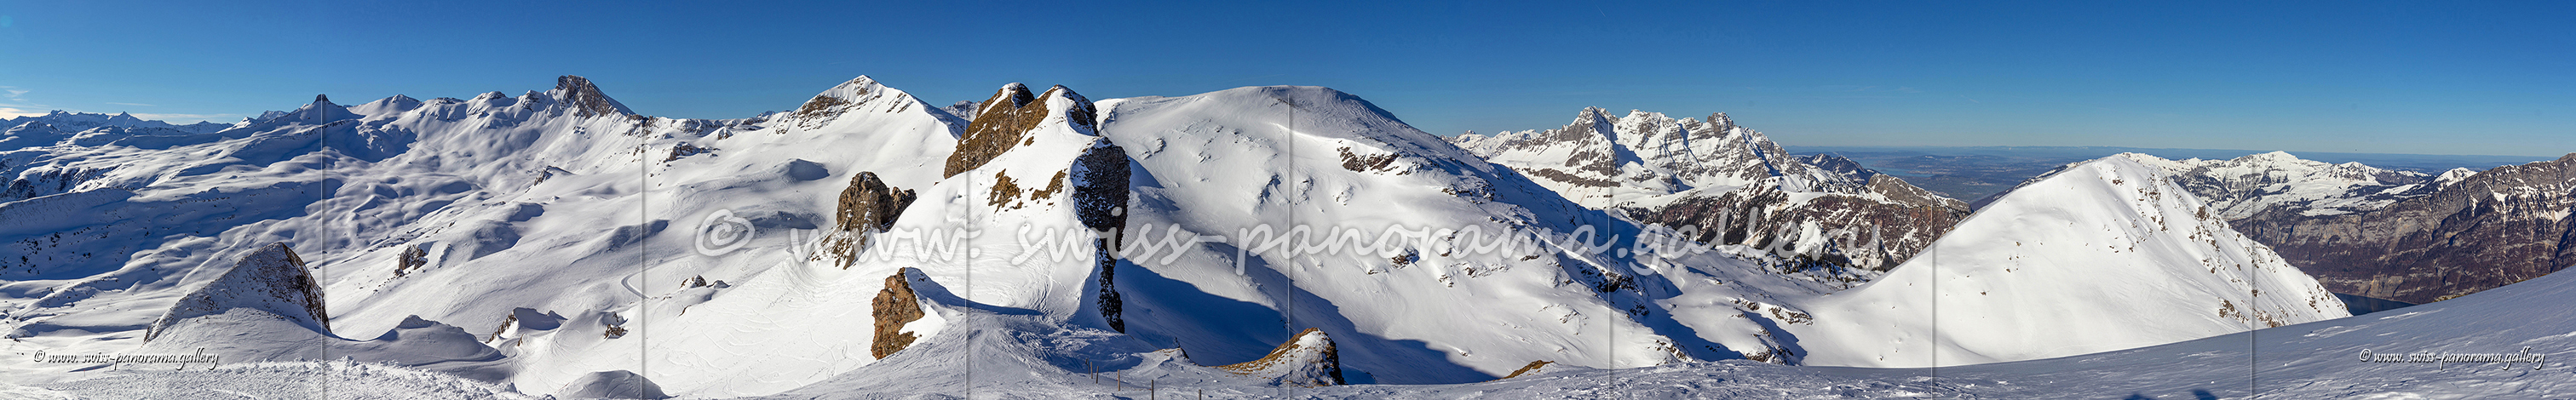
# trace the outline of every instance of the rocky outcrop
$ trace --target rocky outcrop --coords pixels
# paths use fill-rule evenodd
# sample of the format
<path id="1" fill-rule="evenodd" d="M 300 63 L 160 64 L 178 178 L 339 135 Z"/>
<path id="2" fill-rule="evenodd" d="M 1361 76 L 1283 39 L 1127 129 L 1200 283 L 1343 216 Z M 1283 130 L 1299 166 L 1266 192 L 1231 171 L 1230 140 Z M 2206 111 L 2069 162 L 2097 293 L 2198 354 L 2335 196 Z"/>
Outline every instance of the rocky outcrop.
<path id="1" fill-rule="evenodd" d="M 2576 264 L 2576 220 L 2569 217 L 2576 208 L 2576 153 L 2555 160 L 2496 168 L 2444 185 L 2431 194 L 2394 202 L 2384 207 L 2360 212 L 2320 215 L 2297 208 L 2272 208 L 2235 221 L 2236 229 L 2274 248 L 2281 256 L 2317 278 L 2331 291 L 2419 304 L 2467 294 L 2551 273 Z"/>
<path id="2" fill-rule="evenodd" d="M 1534 361 L 1526 365 L 1499 379 L 1509 379 L 1542 372 L 1542 369 L 1553 362 L 1540 359 L 1539 361 Z"/>
<path id="3" fill-rule="evenodd" d="M 946 160 L 943 177 L 955 176 L 959 173 L 979 167 L 1002 153 L 1028 142 L 1027 135 L 1056 113 L 1048 109 L 1047 102 L 1037 100 L 1061 95 L 1073 98 L 1074 109 L 1064 110 L 1065 123 L 1078 129 L 1089 130 L 1093 128 L 1096 112 L 1091 103 L 1061 86 L 1054 86 L 1042 95 L 1033 95 L 1021 84 L 1013 83 L 997 91 L 991 98 L 980 103 L 981 107 L 972 118 L 954 153 Z"/>
<path id="4" fill-rule="evenodd" d="M 919 197 L 913 190 L 897 188 L 887 185 L 873 172 L 861 171 L 853 177 L 851 183 L 841 194 L 835 213 L 836 222 L 835 229 L 823 243 L 823 254 L 838 256 L 841 268 L 849 268 L 868 245 L 871 234 L 882 231 L 893 224 L 904 209 Z"/>
<path id="5" fill-rule="evenodd" d="M 144 340 L 150 341 L 166 334 L 174 327 L 196 317 L 222 314 L 238 309 L 246 309 L 269 314 L 327 335 L 331 332 L 322 289 L 307 271 L 305 262 L 284 243 L 276 243 L 261 248 L 243 257 L 233 268 L 211 282 L 183 297 L 149 327 Z"/>
<path id="6" fill-rule="evenodd" d="M 1077 217 L 1086 228 L 1095 232 L 1094 257 L 1098 270 L 1097 308 L 1113 330 L 1126 332 L 1122 315 L 1123 303 L 1115 288 L 1114 277 L 1118 261 L 1115 255 L 1121 243 L 1126 219 L 1125 208 L 1129 200 L 1130 162 L 1122 148 L 1103 139 L 1077 159 L 1071 170 L 1074 189 L 1071 194 Z"/>
<path id="7" fill-rule="evenodd" d="M 921 319 L 925 314 L 907 278 L 908 274 L 912 273 L 911 268 L 906 268 L 885 279 L 884 287 L 871 301 L 874 324 L 874 334 L 870 351 L 875 358 L 882 359 L 909 346 L 919 337 L 912 333 L 902 332 L 902 328 L 908 323 Z"/>
<path id="8" fill-rule="evenodd" d="M 554 96 L 572 107 L 577 116 L 584 117 L 607 115 L 624 116 L 634 113 L 621 104 L 603 94 L 595 85 L 585 78 L 572 75 L 559 76 Z"/>
<path id="9" fill-rule="evenodd" d="M 1216 367 L 1221 370 L 1270 380 L 1272 384 L 1310 387 L 1340 385 L 1345 384 L 1341 371 L 1336 347 L 1330 337 L 1316 328 L 1307 328 L 1261 358 L 1243 363 L 1225 365 Z"/>

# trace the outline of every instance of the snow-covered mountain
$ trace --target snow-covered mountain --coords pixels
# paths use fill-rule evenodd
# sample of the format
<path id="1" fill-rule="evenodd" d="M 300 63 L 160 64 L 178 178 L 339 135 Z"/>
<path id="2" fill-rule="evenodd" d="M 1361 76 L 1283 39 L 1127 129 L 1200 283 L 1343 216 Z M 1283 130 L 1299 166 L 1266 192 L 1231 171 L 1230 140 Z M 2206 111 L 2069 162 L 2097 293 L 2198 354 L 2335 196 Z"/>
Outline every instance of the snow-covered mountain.
<path id="1" fill-rule="evenodd" d="M 1867 169 L 1815 167 L 1718 115 L 1711 124 L 1636 113 L 1618 119 L 1591 109 L 1566 141 L 1601 146 L 1561 149 L 1535 137 L 1466 147 L 1415 129 L 1360 97 L 1320 87 L 1248 87 L 1188 96 L 1089 100 L 1070 88 L 1006 85 L 984 100 L 938 107 L 865 76 L 838 84 L 784 111 L 725 121 L 640 116 L 582 77 L 564 76 L 549 90 L 420 100 L 399 95 L 348 107 L 325 98 L 206 134 L 140 135 L 0 150 L 0 176 L 33 182 L 22 196 L 0 200 L 0 332 L 9 351 L 84 354 L 175 351 L 201 343 L 238 361 L 283 362 L 230 370 L 245 376 L 369 374 L 383 369 L 305 360 L 348 360 L 471 379 L 530 394 L 863 397 L 1006 388 L 1025 397 L 1090 396 L 1123 388 L 1183 382 L 1237 390 L 1333 384 L 1457 384 L 1523 373 L 1674 366 L 1729 359 L 1842 365 L 1908 330 L 1828 322 L 1920 316 L 1922 302 L 1851 309 L 1845 299 L 1907 296 L 1892 277 L 1852 290 L 1880 273 L 1930 277 L 1952 265 L 1907 261 L 1914 248 L 1997 246 L 1985 236 L 1933 241 L 1965 207 Z M 2043 228 L 2106 233 L 2048 238 L 2050 264 L 2118 268 L 2126 273 L 2047 272 L 2005 281 L 1981 272 L 1959 284 L 2090 287 L 2114 296 L 2035 292 L 1998 308 L 2040 302 L 2078 310 L 2221 310 L 2198 299 L 2255 287 L 2265 294 L 2224 314 L 2156 314 L 2209 319 L 2143 334 L 2052 338 L 2039 347 L 1956 341 L 1992 361 L 2180 340 L 2306 317 L 2272 303 L 2275 293 L 2304 293 L 2238 243 L 2140 193 L 2188 196 L 2116 168 L 2112 183 L 2078 183 L 2023 224 L 2007 216 L 1979 233 Z M 1616 189 L 1562 186 L 1522 154 L 1583 154 L 1608 150 Z M 0 381 L 82 388 L 90 363 L 0 364 Z M 285 293 L 313 288 L 302 302 L 204 301 L 239 292 Z M 2150 240 L 2179 248 L 2093 252 L 2094 244 Z M 280 341 L 222 341 L 225 327 L 250 327 Z M 308 325 L 277 304 L 312 305 Z M 2116 277 L 2155 284 L 2109 290 Z M 208 319 L 262 313 L 287 319 Z"/>
<path id="2" fill-rule="evenodd" d="M 1949 366 L 2058 357 L 2183 341 L 2216 335 L 2350 316 L 2341 301 L 2265 247 L 2232 230 L 2200 200 L 2154 168 L 2117 156 L 2084 163 L 2016 190 L 1965 221 L 1918 257 L 1869 285 L 1815 298 L 1797 305 L 1815 317 L 1783 326 L 1800 341 L 1806 364 L 1893 367 Z"/>
<path id="3" fill-rule="evenodd" d="M 2303 216 L 2337 215 L 2375 210 L 2401 200 L 2428 195 L 2441 186 L 2431 175 L 2408 171 L 2380 169 L 2355 162 L 2336 164 L 2299 159 L 2289 153 L 2275 151 L 2225 160 L 2168 160 L 2140 153 L 2125 153 L 2118 155 L 2163 170 L 2185 188 L 2208 202 L 2219 218 L 2237 222 L 2264 212 L 2292 213 Z"/>
<path id="4" fill-rule="evenodd" d="M 2170 160 L 2129 152 L 2117 156 L 2155 167 L 2209 204 L 2213 213 L 2248 236 L 2274 247 L 2286 259 L 2337 293 L 2421 303 L 2497 287 L 2576 265 L 2576 250 L 2571 250 L 2567 220 L 2576 177 L 2566 176 L 2566 159 L 2500 167 L 2486 172 L 2459 168 L 2436 175 L 2377 168 L 2357 163 L 2331 164 L 2300 159 L 2282 151 L 2222 160 Z"/>
<path id="5" fill-rule="evenodd" d="M 1598 108 L 1587 108 L 1569 125 L 1555 130 L 1511 132 L 1488 136 L 1467 133 L 1451 141 L 1485 159 L 1511 169 L 1588 208 L 1617 210 L 1646 223 L 1687 230 L 1694 241 L 1716 245 L 1742 245 L 1768 252 L 1772 269 L 1846 287 L 1870 280 L 1919 251 L 1967 213 L 1966 204 L 1913 186 L 1894 176 L 1879 174 L 1847 159 L 1825 155 L 1803 159 L 1791 155 L 1758 131 L 1737 125 L 1722 112 L 1702 120 L 1638 111 L 1615 117 Z"/>
<path id="6" fill-rule="evenodd" d="M 2279 249 L 2282 255 L 2338 292 L 2416 303 L 2432 302 L 2511 284 L 2576 266 L 2576 218 L 2568 218 L 2576 212 L 2576 153 L 2555 160 L 2504 166 L 2473 173 L 2455 169 L 2420 185 L 2434 189 L 2369 210 L 2346 214 L 2321 214 L 2279 209 L 2255 214 L 2236 223 L 2244 233 Z"/>
<path id="7" fill-rule="evenodd" d="M 208 133 L 230 127 L 226 124 L 204 122 L 182 125 L 138 118 L 127 113 L 119 113 L 114 115 L 94 113 L 76 113 L 56 110 L 44 115 L 0 119 L 0 126 L 15 127 L 33 123 L 39 123 L 64 131 L 79 131 L 103 127 L 144 128 L 154 128 L 171 129 L 189 133 Z"/>

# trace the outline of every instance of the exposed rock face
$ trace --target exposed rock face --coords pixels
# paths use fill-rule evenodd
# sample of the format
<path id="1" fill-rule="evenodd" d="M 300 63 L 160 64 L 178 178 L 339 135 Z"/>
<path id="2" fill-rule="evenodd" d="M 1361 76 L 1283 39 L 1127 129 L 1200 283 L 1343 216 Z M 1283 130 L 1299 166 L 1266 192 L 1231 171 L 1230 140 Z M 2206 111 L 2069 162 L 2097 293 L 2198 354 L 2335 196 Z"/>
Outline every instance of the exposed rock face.
<path id="1" fill-rule="evenodd" d="M 1061 86 L 1055 86 L 1043 95 L 1032 95 L 1024 85 L 1013 83 L 999 90 L 991 98 L 980 103 L 981 107 L 973 117 L 955 152 L 946 161 L 943 177 L 954 176 L 959 173 L 979 167 L 1005 151 L 1023 144 L 1027 134 L 1056 113 L 1049 110 L 1046 102 L 1035 101 L 1042 97 L 1053 97 L 1060 94 L 1075 99 L 1074 108 L 1063 112 L 1065 123 L 1089 131 L 1096 121 L 1096 112 L 1091 103 Z"/>
<path id="2" fill-rule="evenodd" d="M 1121 312 L 1123 305 L 1113 280 L 1118 260 L 1113 256 L 1123 241 L 1123 230 L 1126 219 L 1125 208 L 1129 200 L 1130 162 L 1122 148 L 1103 139 L 1077 159 L 1072 169 L 1073 197 L 1077 217 L 1085 227 L 1097 233 L 1094 243 L 1094 259 L 1099 267 L 1097 305 L 1102 315 L 1113 329 L 1124 332 L 1125 326 Z"/>
<path id="3" fill-rule="evenodd" d="M 633 115 L 631 111 L 621 104 L 603 94 L 598 88 L 585 78 L 572 75 L 565 75 L 558 78 L 558 84 L 554 91 L 556 98 L 572 106 L 578 116 L 587 117 L 606 115 Z"/>
<path id="4" fill-rule="evenodd" d="M 919 197 L 913 190 L 896 188 L 887 185 L 873 172 L 862 171 L 854 176 L 850 185 L 841 194 L 836 212 L 836 229 L 824 242 L 824 252 L 839 257 L 841 268 L 847 268 L 858 258 L 858 253 L 867 247 L 870 234 L 881 231 L 894 223 L 904 209 Z"/>
<path id="5" fill-rule="evenodd" d="M 1550 361 L 1541 360 L 1534 361 L 1516 370 L 1510 374 L 1498 379 L 1507 379 L 1516 378 L 1524 375 L 1541 372 L 1544 367 L 1553 363 Z"/>
<path id="6" fill-rule="evenodd" d="M 1235 373 L 1270 379 L 1273 383 L 1309 387 L 1339 385 L 1345 384 L 1339 366 L 1339 360 L 1336 347 L 1328 335 L 1315 328 L 1308 328 L 1279 346 L 1262 358 L 1247 362 L 1220 366 L 1215 368 Z"/>
<path id="7" fill-rule="evenodd" d="M 144 338 L 149 341 L 163 335 L 172 327 L 191 318 L 224 313 L 230 310 L 246 308 L 269 313 L 326 334 L 330 332 L 322 289 L 306 270 L 306 264 L 285 243 L 275 243 L 246 255 L 230 270 L 205 286 L 188 294 L 151 325 Z"/>
<path id="8" fill-rule="evenodd" d="M 1079 268 L 1094 279 L 1085 283 L 1093 301 L 1079 306 L 1093 308 L 1110 329 L 1124 331 L 1123 302 L 1115 286 L 1116 252 L 1125 218 L 1124 208 L 1129 200 L 1130 161 L 1123 149 L 1098 132 L 1096 105 L 1070 89 L 1058 86 L 1034 95 L 1023 85 L 1015 82 L 1000 89 L 992 98 L 975 104 L 977 112 L 944 167 L 944 178 L 977 178 L 969 184 L 989 187 L 980 203 L 991 207 L 997 218 L 1029 218 L 1046 223 L 1023 229 L 1047 229 L 1049 237 L 1067 238 L 1066 246 L 1077 246 L 1082 235 L 1096 235 L 1089 250 L 1062 267 Z M 1080 227 L 1055 224 L 1076 221 Z"/>
<path id="9" fill-rule="evenodd" d="M 2377 210 L 2320 216 L 2299 208 L 2274 208 L 2235 221 L 2237 229 L 2275 248 L 2285 259 L 2301 267 L 2332 291 L 2420 304 L 2488 289 L 2554 272 L 2576 263 L 2576 221 L 2568 217 L 2576 208 L 2576 153 L 2555 160 L 2495 168 L 2443 185 L 2431 194 L 2397 201 Z"/>
<path id="10" fill-rule="evenodd" d="M 1614 117 L 1597 108 L 1587 108 L 1568 126 L 1554 130 L 1459 136 L 1453 142 L 1496 164 L 1506 166 L 1588 208 L 1622 210 L 1639 221 L 1692 232 L 1702 243 L 1750 246 L 1770 250 L 1782 273 L 1807 274 L 1845 287 L 1865 281 L 1909 258 L 1967 215 L 1967 204 L 1932 193 L 1838 156 L 1795 157 L 1757 131 L 1737 125 L 1723 113 L 1710 115 L 1705 122 L 1637 111 Z"/>
<path id="11" fill-rule="evenodd" d="M 906 277 L 912 272 L 909 267 L 885 279 L 885 285 L 872 301 L 874 324 L 874 334 L 871 348 L 872 356 L 881 359 L 905 348 L 918 339 L 917 335 L 900 331 L 906 324 L 920 319 L 925 315 Z"/>

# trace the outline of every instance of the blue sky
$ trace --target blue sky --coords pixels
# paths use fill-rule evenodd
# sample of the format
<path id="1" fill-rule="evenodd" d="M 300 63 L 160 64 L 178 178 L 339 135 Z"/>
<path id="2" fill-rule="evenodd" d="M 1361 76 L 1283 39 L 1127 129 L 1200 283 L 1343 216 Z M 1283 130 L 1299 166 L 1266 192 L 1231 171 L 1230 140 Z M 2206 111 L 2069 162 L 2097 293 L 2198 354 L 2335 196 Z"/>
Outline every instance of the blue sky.
<path id="1" fill-rule="evenodd" d="M 546 89 L 558 74 L 584 75 L 642 114 L 695 118 L 736 118 L 791 107 L 831 85 L 864 74 L 937 103 L 981 99 L 1006 82 L 1069 86 L 1092 98 L 1191 94 L 1249 85 L 1319 85 L 1358 94 L 1433 134 L 1561 127 L 1585 106 L 1697 116 L 1720 111 L 1789 145 L 2082 145 L 2439 154 L 2554 155 L 2576 150 L 2576 23 L 2576 3 L 2334 2 L 2330 3 L 1854 2 L 1750 2 L 1736 3 L 1274 2 L 1253 4 L 1040 2 L 741 4 L 566 2 L 430 2 L 132 3 L 20 1 L 0 4 L 0 116 L 58 109 L 227 122 L 265 110 L 291 108 L 322 92 L 347 105 L 396 94 L 425 98 Z"/>

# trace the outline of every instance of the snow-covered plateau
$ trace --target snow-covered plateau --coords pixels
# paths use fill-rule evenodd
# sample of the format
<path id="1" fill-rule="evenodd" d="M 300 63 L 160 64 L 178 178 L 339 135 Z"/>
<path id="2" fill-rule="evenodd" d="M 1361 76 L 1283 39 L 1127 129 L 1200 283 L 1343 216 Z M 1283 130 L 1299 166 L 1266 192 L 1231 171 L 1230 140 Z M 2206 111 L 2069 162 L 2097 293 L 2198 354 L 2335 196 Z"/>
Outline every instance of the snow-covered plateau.
<path id="1" fill-rule="evenodd" d="M 1979 210 L 1837 157 L 1797 158 L 1721 113 L 1704 120 L 1588 109 L 1564 129 L 1447 138 L 1417 130 L 1358 96 L 1318 86 L 1247 87 L 1186 96 L 1092 100 L 1067 87 L 1000 86 L 989 98 L 940 106 L 863 76 L 776 111 L 734 120 L 674 119 L 637 114 L 582 77 L 563 76 L 552 89 L 424 100 L 396 95 L 349 107 L 325 98 L 221 127 L 69 113 L 9 120 L 0 149 L 0 319 L 0 398 L 87 398 L 1648 398 L 2198 397 L 2541 398 L 2576 396 L 2569 369 L 2547 358 L 2576 348 L 2576 319 L 2556 306 L 2576 293 L 2576 277 L 2547 276 L 2438 303 L 2355 317 L 2315 279 L 2229 225 L 2236 214 L 2296 206 L 2315 212 L 2382 206 L 2396 198 L 2334 190 L 2464 180 L 2274 160 L 2306 174 L 2257 177 L 2245 159 L 2218 162 L 2123 155 L 2078 163 L 2012 190 Z M 2362 353 L 2528 354 L 2531 362 L 2448 364 L 2362 361 Z M 2194 176 L 2244 178 L 2217 185 L 2268 185 L 2261 196 L 2211 197 Z"/>

